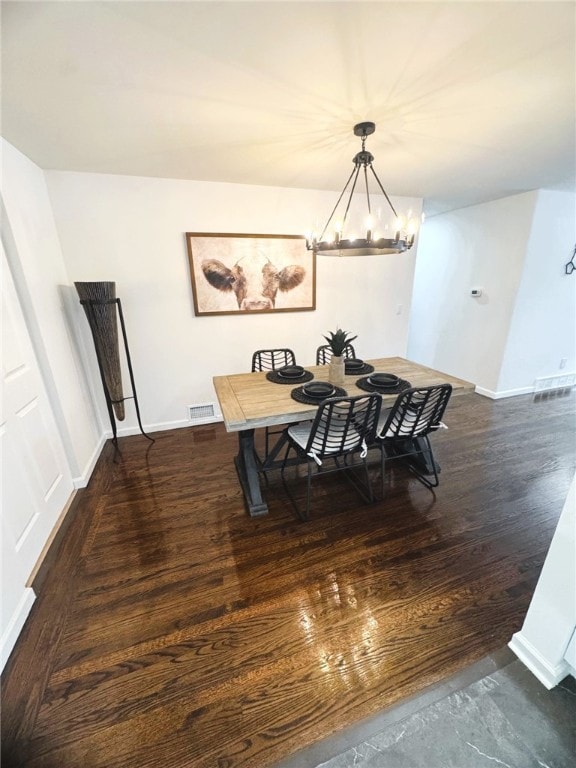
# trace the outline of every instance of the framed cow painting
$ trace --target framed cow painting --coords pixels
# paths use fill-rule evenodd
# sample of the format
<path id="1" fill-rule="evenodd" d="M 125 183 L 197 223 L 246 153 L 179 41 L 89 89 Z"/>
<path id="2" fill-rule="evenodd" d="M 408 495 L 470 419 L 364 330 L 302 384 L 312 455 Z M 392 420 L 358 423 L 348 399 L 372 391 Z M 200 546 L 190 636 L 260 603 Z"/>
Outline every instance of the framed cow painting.
<path id="1" fill-rule="evenodd" d="M 195 314 L 199 316 L 206 315 L 261 313 L 314 310 L 316 301 L 316 270 L 315 255 L 306 249 L 305 237 L 293 235 L 273 235 L 186 233 Z"/>

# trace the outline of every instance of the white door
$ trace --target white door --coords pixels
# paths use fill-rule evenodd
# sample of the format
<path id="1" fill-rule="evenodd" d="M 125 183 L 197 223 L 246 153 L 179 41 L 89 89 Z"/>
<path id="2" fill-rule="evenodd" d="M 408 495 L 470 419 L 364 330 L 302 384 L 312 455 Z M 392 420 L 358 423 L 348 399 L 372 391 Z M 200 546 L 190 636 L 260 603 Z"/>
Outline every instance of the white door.
<path id="1" fill-rule="evenodd" d="M 33 595 L 27 587 L 27 581 L 60 515 L 73 491 L 72 479 L 51 407 L 46 392 L 4 251 L 2 246 L 2 399 L 0 415 L 0 446 L 2 469 L 1 527 L 2 531 L 1 634 L 2 664 L 7 657 L 30 608 Z"/>

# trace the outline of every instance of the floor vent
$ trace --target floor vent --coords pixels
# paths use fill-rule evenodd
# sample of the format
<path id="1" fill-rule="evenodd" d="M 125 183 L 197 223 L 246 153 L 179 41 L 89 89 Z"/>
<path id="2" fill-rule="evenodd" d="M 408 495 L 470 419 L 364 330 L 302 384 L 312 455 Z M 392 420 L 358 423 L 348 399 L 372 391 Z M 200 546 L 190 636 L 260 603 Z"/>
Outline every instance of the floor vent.
<path id="1" fill-rule="evenodd" d="M 189 419 L 196 424 L 212 422 L 216 420 L 216 416 L 214 403 L 207 403 L 209 404 L 193 405 L 188 406 Z"/>

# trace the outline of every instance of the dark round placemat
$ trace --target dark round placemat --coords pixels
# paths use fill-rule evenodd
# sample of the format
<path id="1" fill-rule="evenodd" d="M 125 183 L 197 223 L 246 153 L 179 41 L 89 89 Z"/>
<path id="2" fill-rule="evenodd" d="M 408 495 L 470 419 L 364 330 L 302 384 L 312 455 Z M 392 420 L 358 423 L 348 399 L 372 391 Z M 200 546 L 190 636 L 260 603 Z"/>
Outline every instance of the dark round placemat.
<path id="1" fill-rule="evenodd" d="M 299 383 L 306 383 L 314 378 L 313 374 L 306 370 L 300 377 L 284 377 L 279 375 L 277 370 L 272 370 L 266 373 L 266 379 L 272 382 L 280 384 L 288 384 L 293 385 Z"/>
<path id="2" fill-rule="evenodd" d="M 302 387 L 297 387 L 291 391 L 291 397 L 298 402 L 311 405 L 318 405 L 329 397 L 343 397 L 347 396 L 347 392 L 343 388 L 335 387 L 334 392 L 329 395 L 325 398 L 310 397 L 304 393 Z"/>
<path id="3" fill-rule="evenodd" d="M 356 386 L 361 389 L 368 392 L 374 392 L 385 395 L 386 394 L 397 394 L 411 387 L 411 383 L 406 380 L 400 379 L 397 385 L 393 387 L 382 387 L 371 384 L 368 380 L 369 377 L 365 377 L 356 381 Z"/>
<path id="4" fill-rule="evenodd" d="M 374 372 L 374 367 L 368 363 L 364 363 L 362 367 L 351 370 L 347 370 L 345 365 L 345 375 L 349 376 L 369 374 Z"/>

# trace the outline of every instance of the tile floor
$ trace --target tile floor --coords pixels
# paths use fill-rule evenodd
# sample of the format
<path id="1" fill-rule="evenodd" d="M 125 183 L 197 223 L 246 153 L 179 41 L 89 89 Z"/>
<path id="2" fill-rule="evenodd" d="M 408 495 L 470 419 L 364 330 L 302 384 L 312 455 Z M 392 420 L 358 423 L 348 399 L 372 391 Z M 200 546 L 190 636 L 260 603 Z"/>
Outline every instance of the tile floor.
<path id="1" fill-rule="evenodd" d="M 576 768 L 576 680 L 570 676 L 549 692 L 509 649 L 504 649 L 453 678 L 368 720 L 294 755 L 279 764 L 275 768 L 489 768 Z"/>

